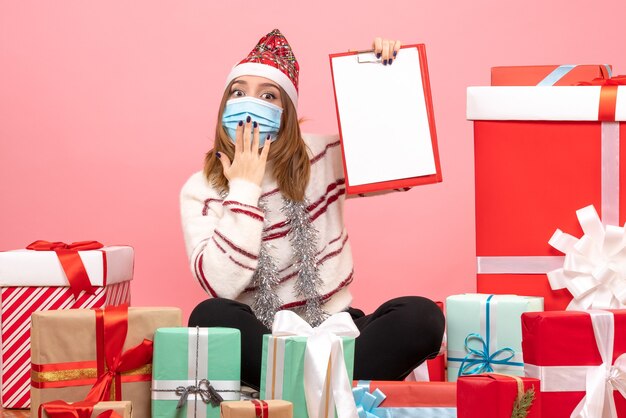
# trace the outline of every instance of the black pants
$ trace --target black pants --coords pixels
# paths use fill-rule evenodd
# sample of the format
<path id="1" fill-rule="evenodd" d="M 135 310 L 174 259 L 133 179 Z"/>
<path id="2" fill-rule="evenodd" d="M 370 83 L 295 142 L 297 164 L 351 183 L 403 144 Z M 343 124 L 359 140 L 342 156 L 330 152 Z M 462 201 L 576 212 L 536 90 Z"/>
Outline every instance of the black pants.
<path id="1" fill-rule="evenodd" d="M 390 300 L 383 304 L 373 314 L 367 315 L 357 309 L 351 308 L 347 309 L 361 333 L 355 342 L 354 380 L 402 380 L 416 367 L 425 360 L 436 356 L 439 351 L 443 336 L 445 320 L 443 314 L 437 305 L 429 299 L 413 296 L 406 296 Z M 259 389 L 262 349 L 262 336 L 272 332 L 257 319 L 249 306 L 232 300 L 217 298 L 201 302 L 192 312 L 189 319 L 189 326 L 238 328 L 241 332 L 242 350 L 241 374 L 243 383 L 255 389 Z"/>

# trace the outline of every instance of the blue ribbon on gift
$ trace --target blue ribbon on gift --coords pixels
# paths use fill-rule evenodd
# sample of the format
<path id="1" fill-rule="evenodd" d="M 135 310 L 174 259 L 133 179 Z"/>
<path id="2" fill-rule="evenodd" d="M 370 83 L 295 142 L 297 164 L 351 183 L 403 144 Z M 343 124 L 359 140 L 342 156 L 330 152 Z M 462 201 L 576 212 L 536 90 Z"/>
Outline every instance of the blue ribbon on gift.
<path id="1" fill-rule="evenodd" d="M 449 358 L 448 361 L 460 361 L 461 365 L 458 372 L 458 376 L 465 375 L 471 375 L 494 371 L 492 365 L 506 365 L 523 367 L 523 363 L 510 361 L 515 356 L 515 352 L 511 347 L 506 347 L 498 350 L 493 353 L 489 352 L 491 336 L 490 325 L 490 303 L 494 295 L 490 295 L 486 301 L 485 332 L 485 339 L 479 333 L 471 333 L 467 335 L 464 342 L 465 350 L 469 353 L 463 358 Z M 480 344 L 480 348 L 473 348 L 469 345 L 471 340 L 478 340 Z"/>
<path id="2" fill-rule="evenodd" d="M 381 416 L 376 414 L 374 410 L 386 399 L 386 395 L 378 389 L 371 393 L 364 386 L 358 386 L 352 389 L 354 398 L 357 406 L 357 411 L 359 418 L 378 418 Z"/>

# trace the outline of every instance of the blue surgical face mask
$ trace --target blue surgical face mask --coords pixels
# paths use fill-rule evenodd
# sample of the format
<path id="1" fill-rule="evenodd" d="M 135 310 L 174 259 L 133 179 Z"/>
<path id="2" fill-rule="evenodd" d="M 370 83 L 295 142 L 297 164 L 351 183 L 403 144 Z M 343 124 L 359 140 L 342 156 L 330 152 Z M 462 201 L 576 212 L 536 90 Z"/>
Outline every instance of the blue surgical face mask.
<path id="1" fill-rule="evenodd" d="M 280 126 L 282 112 L 282 108 L 264 100 L 251 97 L 241 97 L 243 98 L 230 99 L 226 103 L 222 117 L 222 124 L 227 131 L 230 138 L 235 143 L 236 131 L 239 121 L 243 120 L 245 124 L 247 116 L 251 116 L 252 122 L 257 121 L 259 128 L 259 148 L 262 147 L 268 135 L 271 136 L 272 141 L 276 139 Z"/>

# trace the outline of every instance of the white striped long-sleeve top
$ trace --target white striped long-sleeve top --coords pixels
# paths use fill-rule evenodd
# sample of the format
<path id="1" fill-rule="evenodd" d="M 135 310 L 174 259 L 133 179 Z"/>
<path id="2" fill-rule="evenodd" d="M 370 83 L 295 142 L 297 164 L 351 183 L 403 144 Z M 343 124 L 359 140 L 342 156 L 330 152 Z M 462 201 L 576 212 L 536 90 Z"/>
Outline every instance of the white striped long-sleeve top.
<path id="1" fill-rule="evenodd" d="M 283 303 L 282 309 L 296 309 L 306 303 L 295 294 L 294 285 L 297 275 L 292 257 L 293 253 L 289 237 L 289 224 L 280 209 L 283 204 L 282 196 L 271 173 L 269 161 L 261 187 L 244 179 L 234 179 L 229 182 L 229 193 L 223 198 L 208 182 L 201 171 L 192 175 L 183 186 L 180 197 L 182 223 L 186 247 L 192 273 L 209 296 L 233 299 L 251 305 L 255 297 L 256 289 L 252 282 L 262 241 L 271 241 L 270 252 L 277 265 L 280 283 L 276 291 Z M 308 211 L 314 227 L 318 231 L 317 264 L 323 284 L 319 290 L 324 302 L 324 309 L 331 314 L 344 310 L 350 305 L 352 298 L 348 287 L 354 278 L 353 260 L 344 220 L 343 208 L 346 196 L 340 141 L 337 135 L 301 134 L 311 152 L 311 175 L 305 193 L 309 202 Z M 265 201 L 265 211 L 259 207 L 259 200 L 262 196 Z M 385 191 L 366 194 L 371 195 L 385 194 Z"/>

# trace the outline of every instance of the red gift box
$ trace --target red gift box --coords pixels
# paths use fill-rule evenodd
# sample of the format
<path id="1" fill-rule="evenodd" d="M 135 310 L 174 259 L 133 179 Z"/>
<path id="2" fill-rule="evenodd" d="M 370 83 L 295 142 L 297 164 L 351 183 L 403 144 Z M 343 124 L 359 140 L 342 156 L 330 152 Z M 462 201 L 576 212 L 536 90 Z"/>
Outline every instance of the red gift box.
<path id="1" fill-rule="evenodd" d="M 557 228 L 578 236 L 583 235 L 575 211 L 592 204 L 602 212 L 602 220 L 609 224 L 623 224 L 626 219 L 626 194 L 619 194 L 619 186 L 626 177 L 625 166 L 618 161 L 626 156 L 624 124 L 610 121 L 626 121 L 626 107 L 615 98 L 626 93 L 625 87 L 599 86 L 541 87 L 499 86 L 495 87 L 469 87 L 467 99 L 468 119 L 474 120 L 475 154 L 476 210 L 477 291 L 481 293 L 543 296 L 546 310 L 564 309 L 572 298 L 568 290 L 552 290 L 545 273 L 563 266 L 563 255 L 547 243 Z"/>
<path id="2" fill-rule="evenodd" d="M 538 379 L 489 373 L 485 374 L 466 376 L 461 376 L 457 382 L 457 398 L 458 418 L 511 418 L 514 405 L 519 396 L 532 388 L 535 392 L 534 399 L 531 406 L 528 410 L 527 418 L 541 418 L 540 388 Z"/>
<path id="3" fill-rule="evenodd" d="M 611 75 L 611 66 L 607 65 L 540 65 L 536 66 L 507 66 L 493 67 L 491 70 L 491 86 L 530 86 L 543 85 L 566 86 L 574 85 L 582 80 L 591 80 L 595 78 L 609 78 Z"/>
<path id="4" fill-rule="evenodd" d="M 133 275 L 134 250 L 127 246 L 112 246 L 76 252 L 92 286 L 93 293 L 81 292 L 76 296 L 64 271 L 62 263 L 55 251 L 42 251 L 20 250 L 0 252 L 0 333 L 2 344 L 2 405 L 6 408 L 28 408 L 30 404 L 30 332 L 31 314 L 36 311 L 67 309 L 95 308 L 130 303 L 130 286 Z M 62 243 L 48 243 L 57 246 Z"/>
<path id="5" fill-rule="evenodd" d="M 626 417 L 626 349 L 626 310 L 615 310 L 611 311 L 589 311 L 585 312 L 569 311 L 539 312 L 526 313 L 522 315 L 523 348 L 526 376 L 541 378 L 541 403 L 543 416 L 553 418 L 569 417 L 582 400 L 597 402 L 601 407 L 610 396 L 615 402 L 617 415 L 591 409 L 588 416 L 593 417 Z M 625 392 L 612 391 L 620 385 Z M 593 373 L 599 373 L 599 381 L 593 379 Z M 591 396 L 594 392 L 598 393 L 599 398 Z"/>

